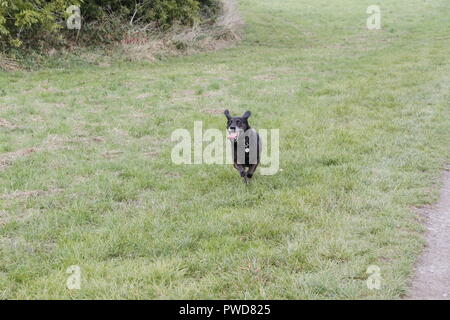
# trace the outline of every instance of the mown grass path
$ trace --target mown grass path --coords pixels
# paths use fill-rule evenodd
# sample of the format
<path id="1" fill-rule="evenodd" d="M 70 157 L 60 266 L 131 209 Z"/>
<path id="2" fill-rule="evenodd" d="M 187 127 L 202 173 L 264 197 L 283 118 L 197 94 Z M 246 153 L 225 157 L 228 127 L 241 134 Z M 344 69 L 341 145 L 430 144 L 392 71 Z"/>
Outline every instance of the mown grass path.
<path id="1" fill-rule="evenodd" d="M 244 0 L 239 2 L 247 24 L 245 41 L 237 48 L 187 57 L 170 58 L 153 64 L 119 63 L 103 66 L 77 61 L 30 73 L 0 74 L 0 298 L 278 298 L 299 299 L 398 298 L 406 292 L 413 264 L 422 248 L 422 226 L 413 208 L 435 201 L 441 168 L 449 158 L 448 144 L 450 136 L 449 87 L 450 80 L 449 1 L 389 0 L 381 3 L 382 30 L 368 31 L 366 25 L 368 1 Z M 227 107 L 234 113 L 252 110 L 251 124 L 256 128 L 280 128 L 280 158 L 282 171 L 272 176 L 255 176 L 253 185 L 245 186 L 230 165 L 175 165 L 170 162 L 171 134 L 177 128 L 193 129 L 193 121 L 204 121 L 204 128 L 225 128 L 225 118 L 219 113 Z M 81 290 L 66 289 L 67 267 L 78 264 L 82 272 Z M 380 290 L 369 290 L 366 284 L 369 265 L 379 266 L 382 278 Z"/>

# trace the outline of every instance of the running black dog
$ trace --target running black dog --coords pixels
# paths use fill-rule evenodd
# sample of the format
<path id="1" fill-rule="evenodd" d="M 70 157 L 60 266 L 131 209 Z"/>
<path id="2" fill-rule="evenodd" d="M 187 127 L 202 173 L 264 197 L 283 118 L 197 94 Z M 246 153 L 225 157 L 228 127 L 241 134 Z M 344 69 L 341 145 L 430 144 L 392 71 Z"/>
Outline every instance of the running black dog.
<path id="1" fill-rule="evenodd" d="M 247 110 L 242 117 L 232 117 L 227 109 L 224 113 L 227 119 L 228 138 L 232 144 L 233 158 L 234 166 L 239 172 L 245 183 L 248 183 L 260 162 L 261 146 L 260 136 L 255 130 L 251 128 L 248 122 L 251 112 Z M 247 167 L 249 169 L 245 171 Z"/>

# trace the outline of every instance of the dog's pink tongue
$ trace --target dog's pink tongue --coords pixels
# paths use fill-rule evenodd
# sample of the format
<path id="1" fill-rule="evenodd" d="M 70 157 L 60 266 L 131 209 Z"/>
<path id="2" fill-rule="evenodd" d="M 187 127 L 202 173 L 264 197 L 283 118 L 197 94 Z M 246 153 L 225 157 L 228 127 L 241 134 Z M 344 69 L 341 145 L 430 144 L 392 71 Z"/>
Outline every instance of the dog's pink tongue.
<path id="1" fill-rule="evenodd" d="M 228 139 L 232 140 L 236 139 L 236 138 L 238 134 L 236 133 L 229 133 L 228 138 Z"/>

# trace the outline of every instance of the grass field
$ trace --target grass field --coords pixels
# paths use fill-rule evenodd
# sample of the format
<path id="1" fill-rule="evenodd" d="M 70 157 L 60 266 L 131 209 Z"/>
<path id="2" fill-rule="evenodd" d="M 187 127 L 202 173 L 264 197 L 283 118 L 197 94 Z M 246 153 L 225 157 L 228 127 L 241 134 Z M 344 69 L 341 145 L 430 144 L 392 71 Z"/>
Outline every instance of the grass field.
<path id="1" fill-rule="evenodd" d="M 446 0 L 387 0 L 380 2 L 382 30 L 366 30 L 366 10 L 372 1 L 278 0 L 242 0 L 239 7 L 246 22 L 245 40 L 236 48 L 186 57 L 173 57 L 154 63 L 113 62 L 110 66 L 74 60 L 35 72 L 0 73 L 0 298 L 124 299 L 198 298 L 315 299 L 394 299 L 405 293 L 413 264 L 422 247 L 421 223 L 413 208 L 436 201 L 440 172 L 449 155 L 450 127 L 450 3 Z M 204 121 L 204 128 L 225 128 L 225 117 L 220 112 L 227 107 L 235 114 L 251 109 L 250 123 L 256 128 L 280 128 L 280 172 L 272 176 L 256 175 L 252 184 L 245 186 L 231 165 L 175 165 L 171 163 L 171 134 L 177 127 L 192 130 L 194 121 Z M 66 289 L 67 268 L 73 264 L 81 267 L 81 290 Z M 380 290 L 368 290 L 366 283 L 368 265 L 379 265 L 382 279 Z"/>

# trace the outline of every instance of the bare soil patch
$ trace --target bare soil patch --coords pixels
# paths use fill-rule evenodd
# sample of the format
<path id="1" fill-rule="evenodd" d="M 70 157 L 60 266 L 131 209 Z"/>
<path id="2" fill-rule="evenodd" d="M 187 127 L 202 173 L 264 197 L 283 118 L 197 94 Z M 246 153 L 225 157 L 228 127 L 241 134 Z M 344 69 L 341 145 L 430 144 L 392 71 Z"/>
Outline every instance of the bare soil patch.
<path id="1" fill-rule="evenodd" d="M 440 194 L 440 199 L 436 205 L 427 207 L 421 209 L 421 213 L 426 217 L 426 221 L 425 225 L 427 229 L 426 238 L 427 244 L 423 252 L 416 265 L 415 272 L 409 294 L 404 298 L 415 300 L 450 300 L 450 172 L 448 167 L 444 174 L 444 184 Z"/>
<path id="2" fill-rule="evenodd" d="M 5 119 L 1 118 L 0 119 L 0 127 L 6 128 L 9 129 L 14 129 L 18 127 L 9 121 Z"/>

